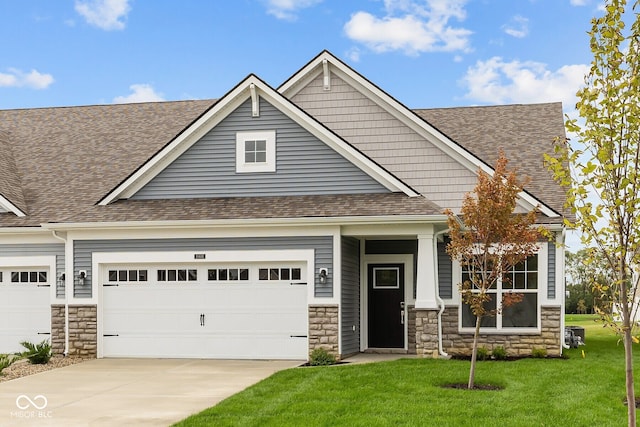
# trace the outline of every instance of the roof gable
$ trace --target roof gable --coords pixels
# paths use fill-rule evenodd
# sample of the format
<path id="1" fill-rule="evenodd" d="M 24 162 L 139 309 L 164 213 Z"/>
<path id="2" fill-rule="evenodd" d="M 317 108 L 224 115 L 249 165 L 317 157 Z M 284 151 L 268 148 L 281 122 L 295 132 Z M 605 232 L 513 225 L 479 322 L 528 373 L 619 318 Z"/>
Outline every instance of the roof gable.
<path id="1" fill-rule="evenodd" d="M 493 169 L 488 164 L 496 159 L 488 159 L 484 160 L 450 138 L 421 117 L 413 112 L 327 51 L 323 51 L 278 88 L 279 92 L 298 103 L 300 94 L 308 87 L 319 82 L 327 93 L 333 91 L 332 82 L 338 81 L 355 88 L 368 101 L 372 102 L 392 120 L 396 120 L 412 132 L 419 136 L 457 164 L 462 166 L 467 172 L 458 178 L 452 178 L 457 181 L 462 179 L 467 188 L 462 194 L 473 189 L 470 180 L 475 184 L 475 174 L 480 169 L 492 175 Z M 525 210 L 530 210 L 537 206 L 547 217 L 558 217 L 558 212 L 527 192 L 521 192 L 519 202 L 520 207 Z M 433 183 L 446 186 L 451 177 L 440 178 L 432 177 Z M 413 186 L 413 181 L 402 176 L 397 170 L 391 169 L 395 174 Z M 382 159 L 372 156 L 382 163 Z M 411 171 L 407 170 L 407 176 L 411 175 Z M 369 150 L 360 148 L 368 154 Z M 305 110 L 309 110 L 308 106 L 304 105 Z M 389 154 L 380 153 L 385 157 Z M 389 138 L 396 138 L 394 134 Z M 316 89 L 317 94 L 321 89 Z M 354 95 L 349 95 L 350 100 Z"/>
<path id="2" fill-rule="evenodd" d="M 247 99 L 130 198 L 134 200 L 150 200 L 154 199 L 289 196 L 331 194 L 386 193 L 390 191 L 307 131 L 264 99 L 259 100 L 259 117 L 252 114 L 253 105 L 251 99 Z M 273 134 L 274 140 L 271 149 L 274 153 L 273 171 L 247 172 L 238 172 L 237 146 L 237 135 L 260 135 L 266 132 Z"/>
<path id="3" fill-rule="evenodd" d="M 189 126 L 127 178 L 100 200 L 98 205 L 106 205 L 118 199 L 126 199 L 133 196 L 141 189 L 229 115 L 249 99 L 252 103 L 254 111 L 258 112 L 258 99 L 263 99 L 297 123 L 312 135 L 322 141 L 390 191 L 401 192 L 413 197 L 419 195 L 414 190 L 303 111 L 256 76 L 251 74 L 206 111 Z"/>

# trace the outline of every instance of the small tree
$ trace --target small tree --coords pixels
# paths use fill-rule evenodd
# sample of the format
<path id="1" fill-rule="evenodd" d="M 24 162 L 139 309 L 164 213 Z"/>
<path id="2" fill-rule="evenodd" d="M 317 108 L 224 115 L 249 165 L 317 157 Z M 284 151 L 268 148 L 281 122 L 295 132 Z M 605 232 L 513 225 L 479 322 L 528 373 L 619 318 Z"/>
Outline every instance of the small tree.
<path id="1" fill-rule="evenodd" d="M 632 334 L 633 321 L 637 307 L 640 253 L 640 148 L 640 18 L 637 14 L 629 32 L 625 28 L 626 0 L 608 0 L 604 16 L 592 19 L 592 28 L 589 33 L 591 50 L 594 56 L 590 70 L 585 79 L 585 87 L 578 91 L 577 111 L 584 120 L 583 126 L 576 120 L 566 120 L 567 130 L 576 134 L 579 139 L 573 148 L 565 140 L 556 146 L 557 157 L 546 156 L 546 161 L 558 181 L 568 187 L 568 202 L 576 214 L 575 228 L 581 230 L 583 243 L 591 249 L 592 259 L 600 258 L 606 261 L 609 280 L 606 284 L 593 283 L 604 298 L 610 298 L 612 309 L 602 309 L 600 313 L 604 322 L 622 336 L 625 352 L 626 392 L 629 426 L 636 426 L 636 418 L 632 346 L 635 338 Z M 632 17 L 640 2 L 636 0 L 630 12 Z"/>
<path id="2" fill-rule="evenodd" d="M 450 242 L 447 246 L 447 251 L 452 258 L 460 261 L 469 271 L 468 280 L 459 285 L 463 302 L 468 305 L 476 318 L 468 388 L 474 387 L 479 334 L 482 319 L 487 316 L 495 316 L 503 308 L 521 301 L 523 295 L 512 293 L 503 293 L 504 297 L 495 309 L 488 309 L 488 303 L 492 300 L 490 289 L 495 289 L 499 280 L 508 281 L 507 273 L 517 264 L 522 262 L 537 251 L 540 234 L 533 226 L 536 220 L 536 210 L 524 214 L 514 214 L 518 195 L 524 187 L 517 179 L 515 171 L 507 169 L 507 159 L 501 150 L 492 177 L 480 170 L 478 174 L 478 182 L 473 192 L 465 195 L 460 213 L 463 223 L 452 211 L 446 210 L 450 232 Z"/>

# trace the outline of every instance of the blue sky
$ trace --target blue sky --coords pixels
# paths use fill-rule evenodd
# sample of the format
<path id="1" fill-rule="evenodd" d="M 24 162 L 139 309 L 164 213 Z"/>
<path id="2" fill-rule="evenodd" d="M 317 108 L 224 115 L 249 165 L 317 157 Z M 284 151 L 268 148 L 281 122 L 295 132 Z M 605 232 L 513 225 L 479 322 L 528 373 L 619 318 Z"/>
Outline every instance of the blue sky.
<path id="1" fill-rule="evenodd" d="M 591 18 L 602 13 L 602 0 L 171 0 L 0 0 L 0 109 L 101 104 L 148 101 L 219 98 L 250 73 L 254 73 L 276 88 L 323 49 L 329 50 L 408 107 L 420 108 L 562 101 L 566 112 L 572 114 L 576 93 L 591 60 L 587 34 Z M 577 247 L 575 234 L 569 240 Z"/>
<path id="2" fill-rule="evenodd" d="M 255 73 L 275 88 L 323 49 L 328 49 L 407 106 L 414 108 L 562 101 L 568 110 L 575 104 L 574 94 L 591 59 L 587 34 L 590 18 L 599 13 L 600 0 L 238 0 L 230 1 L 180 0 L 0 0 L 0 36 L 4 41 L 0 49 L 0 108 L 4 109 L 140 101 L 219 98 L 249 73 Z"/>

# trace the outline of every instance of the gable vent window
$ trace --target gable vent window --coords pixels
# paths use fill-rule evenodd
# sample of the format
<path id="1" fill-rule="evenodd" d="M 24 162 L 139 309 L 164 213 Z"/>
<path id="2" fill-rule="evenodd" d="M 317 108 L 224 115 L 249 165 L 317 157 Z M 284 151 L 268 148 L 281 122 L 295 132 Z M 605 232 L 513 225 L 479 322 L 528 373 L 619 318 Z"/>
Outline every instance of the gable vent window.
<path id="1" fill-rule="evenodd" d="M 236 133 L 236 173 L 276 172 L 276 152 L 275 141 L 276 135 L 275 131 L 256 131 L 254 132 L 240 132 Z"/>

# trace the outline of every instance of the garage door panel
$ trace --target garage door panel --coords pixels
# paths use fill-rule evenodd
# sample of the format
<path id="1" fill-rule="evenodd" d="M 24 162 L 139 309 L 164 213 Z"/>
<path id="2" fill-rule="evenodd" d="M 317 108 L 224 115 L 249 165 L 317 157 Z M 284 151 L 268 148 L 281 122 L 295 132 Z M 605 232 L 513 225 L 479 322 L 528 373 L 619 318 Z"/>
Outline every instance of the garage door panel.
<path id="1" fill-rule="evenodd" d="M 203 274 L 200 269 L 198 282 L 168 283 L 155 282 L 104 286 L 102 294 L 103 316 L 103 357 L 179 357 L 202 358 L 288 359 L 307 359 L 308 339 L 307 287 L 283 282 L 253 281 L 228 283 L 207 280 L 207 274 Z M 154 277 L 152 266 L 135 266 L 149 270 L 149 277 Z"/>
<path id="2" fill-rule="evenodd" d="M 24 350 L 19 343 L 25 341 L 37 343 L 50 337 L 51 325 L 51 319 L 49 287 L 27 284 L 13 285 L 3 283 L 0 287 L 0 353 L 11 353 Z"/>

